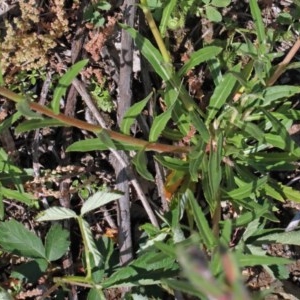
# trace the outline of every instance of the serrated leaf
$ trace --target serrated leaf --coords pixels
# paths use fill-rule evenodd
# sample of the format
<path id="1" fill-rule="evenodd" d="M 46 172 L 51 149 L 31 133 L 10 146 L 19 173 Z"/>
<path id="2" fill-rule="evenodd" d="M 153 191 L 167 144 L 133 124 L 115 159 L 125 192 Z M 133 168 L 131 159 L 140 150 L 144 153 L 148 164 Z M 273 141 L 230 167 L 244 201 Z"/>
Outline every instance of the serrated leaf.
<path id="1" fill-rule="evenodd" d="M 68 240 L 69 236 L 69 232 L 67 230 L 63 229 L 61 225 L 57 224 L 53 224 L 55 225 L 52 225 L 46 236 L 45 240 L 45 244 L 46 256 L 49 262 L 50 261 L 54 261 L 62 257 L 66 252 L 67 251 L 70 244 L 70 241 Z"/>
<path id="2" fill-rule="evenodd" d="M 206 16 L 210 21 L 215 22 L 221 22 L 222 20 L 222 16 L 220 12 L 218 10 L 211 6 L 207 6 L 205 10 L 206 14 Z"/>
<path id="3" fill-rule="evenodd" d="M 141 113 L 143 109 L 147 103 L 151 98 L 153 94 L 152 91 L 146 98 L 132 105 L 126 112 L 122 120 L 120 127 L 121 131 L 125 134 L 129 135 L 130 133 L 130 128 L 133 124 L 134 122 Z"/>
<path id="4" fill-rule="evenodd" d="M 33 119 L 35 120 L 28 120 L 23 122 L 16 127 L 15 132 L 19 134 L 25 132 L 41 128 L 50 127 L 62 126 L 66 126 L 65 124 L 55 119 L 44 119 L 40 120 Z"/>
<path id="5" fill-rule="evenodd" d="M 107 204 L 112 201 L 119 199 L 122 195 L 118 193 L 114 193 L 102 191 L 98 191 L 86 200 L 83 205 L 81 209 L 81 216 L 91 211 Z"/>
<path id="6" fill-rule="evenodd" d="M 150 142 L 154 142 L 157 141 L 158 138 L 166 126 L 169 120 L 171 119 L 172 115 L 172 111 L 174 107 L 174 105 L 173 105 L 170 107 L 164 112 L 158 116 L 154 118 L 153 123 L 150 130 L 149 136 L 149 140 Z"/>
<path id="7" fill-rule="evenodd" d="M 80 218 L 78 220 L 81 226 L 80 225 L 82 232 L 83 238 L 86 244 L 89 253 L 84 254 L 87 255 L 91 254 L 91 255 L 93 258 L 95 266 L 98 266 L 100 263 L 102 259 L 102 257 L 97 248 L 91 231 L 90 228 L 90 226 L 84 219 Z"/>
<path id="8" fill-rule="evenodd" d="M 87 58 L 86 60 L 82 60 L 76 63 L 60 78 L 57 86 L 54 91 L 53 98 L 51 105 L 55 114 L 58 114 L 60 109 L 60 101 L 61 99 L 65 94 L 68 88 L 72 82 L 73 80 L 86 65 L 88 62 Z"/>
<path id="9" fill-rule="evenodd" d="M 45 210 L 38 214 L 37 218 L 36 216 L 36 221 L 40 222 L 43 221 L 51 221 L 68 219 L 73 218 L 77 218 L 77 217 L 76 213 L 72 210 L 68 208 L 62 207 L 52 207 L 50 208 Z"/>
<path id="10" fill-rule="evenodd" d="M 25 99 L 20 100 L 16 105 L 17 110 L 24 116 L 29 119 L 43 119 L 43 116 L 39 114 L 32 111 L 29 105 L 29 100 Z"/>
<path id="11" fill-rule="evenodd" d="M 4 222 L 0 224 L 0 244 L 2 248 L 6 251 L 13 253 L 17 255 L 32 258 L 46 258 L 45 249 L 41 240 L 37 235 L 27 229 L 20 223 L 12 219 L 12 220 Z"/>
<path id="12" fill-rule="evenodd" d="M 153 175 L 148 171 L 147 166 L 147 160 L 146 155 L 144 150 L 140 150 L 134 157 L 132 160 L 132 161 L 134 164 L 138 173 L 145 179 L 153 182 L 154 180 Z"/>
<path id="13" fill-rule="evenodd" d="M 194 67 L 197 66 L 202 63 L 214 58 L 222 51 L 222 47 L 212 46 L 207 46 L 191 54 L 190 58 L 178 72 L 178 76 L 181 77 Z"/>

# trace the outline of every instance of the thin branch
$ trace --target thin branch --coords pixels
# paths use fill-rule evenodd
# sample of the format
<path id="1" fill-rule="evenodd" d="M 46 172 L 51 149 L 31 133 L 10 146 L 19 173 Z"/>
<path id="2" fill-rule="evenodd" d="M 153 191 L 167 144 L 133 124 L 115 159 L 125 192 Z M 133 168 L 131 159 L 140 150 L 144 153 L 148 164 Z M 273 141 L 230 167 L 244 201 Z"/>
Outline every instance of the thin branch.
<path id="1" fill-rule="evenodd" d="M 111 149 L 112 154 L 113 154 L 120 164 L 122 168 L 125 168 L 130 182 L 135 189 L 142 203 L 144 208 L 148 215 L 150 220 L 153 225 L 159 227 L 157 219 L 141 187 L 129 165 L 129 163 L 124 160 L 118 151 Z M 99 123 L 105 130 L 106 124 L 90 96 L 86 90 L 84 86 L 78 79 L 74 79 L 72 83 L 75 87 L 87 105 L 90 110 L 94 115 L 94 116 Z"/>
<path id="2" fill-rule="evenodd" d="M 278 64 L 278 65 L 275 71 L 267 83 L 267 86 L 272 86 L 284 72 L 286 68 L 286 67 L 290 62 L 292 59 L 296 54 L 300 47 L 300 38 L 298 38 L 298 39 L 288 53 L 282 62 Z"/>

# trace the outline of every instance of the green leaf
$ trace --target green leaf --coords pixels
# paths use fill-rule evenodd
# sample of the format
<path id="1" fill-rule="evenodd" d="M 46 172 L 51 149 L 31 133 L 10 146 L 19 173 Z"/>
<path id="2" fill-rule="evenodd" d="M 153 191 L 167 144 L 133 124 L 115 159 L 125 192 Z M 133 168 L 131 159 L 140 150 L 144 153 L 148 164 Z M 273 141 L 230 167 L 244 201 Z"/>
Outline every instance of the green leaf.
<path id="1" fill-rule="evenodd" d="M 159 30 L 162 37 L 165 37 L 166 32 L 171 15 L 174 10 L 175 6 L 176 6 L 177 0 L 169 0 L 165 6 L 163 12 L 161 20 L 159 27 Z"/>
<path id="2" fill-rule="evenodd" d="M 32 111 L 29 105 L 29 101 L 31 101 L 24 98 L 18 102 L 17 101 L 16 107 L 19 112 L 24 116 L 29 119 L 43 119 L 43 116 L 39 114 Z"/>
<path id="3" fill-rule="evenodd" d="M 146 98 L 132 105 L 126 112 L 122 120 L 120 127 L 121 131 L 125 134 L 129 135 L 130 133 L 130 128 L 133 124 L 137 118 L 141 113 L 143 109 L 147 103 L 151 98 L 153 94 L 153 92 L 151 92 Z"/>
<path id="4" fill-rule="evenodd" d="M 93 289 L 90 289 L 89 294 L 88 292 L 87 300 L 104 300 L 103 295 L 103 293 L 99 290 L 95 288 L 91 288 Z"/>
<path id="5" fill-rule="evenodd" d="M 101 284 L 103 288 L 123 286 L 125 287 L 145 285 L 150 285 L 157 284 L 161 282 L 162 278 L 168 278 L 176 276 L 178 270 L 178 266 L 176 263 L 174 258 L 171 258 L 161 253 L 156 253 L 153 251 L 149 251 L 144 253 L 139 257 L 127 266 L 122 267 L 114 273 L 107 279 Z"/>
<path id="6" fill-rule="evenodd" d="M 116 150 L 116 146 L 114 142 L 110 137 L 106 130 L 104 128 L 98 135 L 98 137 L 103 144 L 106 145 L 107 149 L 112 149 Z"/>
<path id="7" fill-rule="evenodd" d="M 0 245 L 5 251 L 13 253 L 17 255 L 32 258 L 46 258 L 45 249 L 40 238 L 35 234 L 27 229 L 20 223 L 19 223 L 13 219 L 12 220 L 4 222 L 0 224 Z"/>
<path id="8" fill-rule="evenodd" d="M 36 201 L 34 198 L 34 196 L 24 192 L 20 192 L 16 190 L 9 189 L 2 186 L 0 188 L 0 194 L 4 197 L 12 200 L 16 200 L 29 206 L 33 206 L 34 205 Z"/>
<path id="9" fill-rule="evenodd" d="M 183 171 L 188 171 L 189 169 L 189 164 L 188 162 L 181 159 L 171 157 L 167 156 L 159 155 L 155 155 L 155 159 L 163 166 L 169 169 Z"/>
<path id="10" fill-rule="evenodd" d="M 154 118 L 153 123 L 150 130 L 149 137 L 149 141 L 151 142 L 155 142 L 166 126 L 169 120 L 171 119 L 172 115 L 172 111 L 174 107 L 174 105 L 173 105 L 170 107 L 164 112 L 158 116 Z"/>
<path id="11" fill-rule="evenodd" d="M 261 265 L 273 265 L 290 264 L 292 261 L 289 259 L 280 257 L 276 257 L 266 256 L 268 255 L 263 256 L 247 254 L 243 254 L 237 253 L 239 254 L 236 254 L 239 265 L 241 267 Z"/>
<path id="12" fill-rule="evenodd" d="M 192 192 L 188 189 L 185 194 L 185 195 L 188 200 L 192 210 L 195 222 L 199 231 L 199 235 L 201 240 L 203 240 L 204 245 L 210 250 L 214 248 L 216 244 L 216 241 L 213 233 L 202 210 L 199 205 L 198 205 L 194 196 Z"/>
<path id="13" fill-rule="evenodd" d="M 65 94 L 68 88 L 72 82 L 73 80 L 86 65 L 88 63 L 88 59 L 84 60 L 82 60 L 74 64 L 59 80 L 57 87 L 55 88 L 51 105 L 55 114 L 58 114 L 60 110 L 60 101 L 61 99 Z"/>
<path id="14" fill-rule="evenodd" d="M 155 71 L 163 80 L 168 81 L 170 80 L 172 76 L 172 72 L 171 65 L 169 65 L 165 63 L 161 54 L 152 44 L 149 40 L 145 38 L 141 35 L 134 29 L 128 26 L 120 24 L 121 27 L 128 32 L 135 42 L 135 43 L 141 52 L 143 56 L 147 59 Z"/>
<path id="15" fill-rule="evenodd" d="M 295 95 L 300 93 L 300 88 L 299 86 L 281 85 L 279 86 L 274 86 L 268 87 L 264 90 L 263 95 L 264 101 L 263 105 L 265 106 L 274 104 L 272 102 L 277 101 L 275 100 L 289 98 Z"/>
<path id="16" fill-rule="evenodd" d="M 152 174 L 148 171 L 147 166 L 147 160 L 146 155 L 144 150 L 143 149 L 139 151 L 138 152 L 134 157 L 132 160 L 135 166 L 137 171 L 141 176 L 147 180 L 154 182 L 154 179 Z"/>
<path id="17" fill-rule="evenodd" d="M 281 122 L 278 120 L 270 113 L 266 110 L 262 108 L 261 109 L 263 112 L 265 114 L 272 124 L 274 129 L 275 130 L 278 137 L 277 136 L 277 140 L 282 142 L 283 144 L 280 148 L 286 151 L 293 152 L 297 147 L 296 143 L 292 140 L 288 132 Z M 266 141 L 268 136 L 269 135 L 266 135 Z"/>
<path id="18" fill-rule="evenodd" d="M 111 202 L 112 201 L 119 199 L 122 195 L 118 193 L 114 193 L 102 191 L 98 191 L 86 200 L 82 206 L 81 211 L 81 216 L 91 211 L 107 204 Z"/>
<path id="19" fill-rule="evenodd" d="M 67 148 L 67 152 L 75 151 L 78 152 L 82 152 L 95 151 L 100 150 L 98 151 L 105 150 L 109 150 L 109 148 L 107 144 L 106 144 L 98 138 L 91 138 L 93 139 L 89 139 L 76 142 L 71 145 Z M 124 150 L 128 151 L 133 150 L 140 150 L 142 147 L 129 143 L 114 141 L 114 144 L 117 150 Z"/>
<path id="20" fill-rule="evenodd" d="M 190 58 L 178 72 L 178 76 L 181 77 L 194 67 L 197 66 L 202 63 L 214 58 L 222 51 L 222 47 L 212 46 L 207 46 L 191 54 Z"/>
<path id="21" fill-rule="evenodd" d="M 0 299 L 5 300 L 14 300 L 14 298 L 7 292 L 2 288 L 0 286 Z"/>
<path id="22" fill-rule="evenodd" d="M 261 46 L 266 44 L 265 27 L 262 18 L 262 13 L 258 5 L 258 4 L 257 0 L 251 0 L 249 1 L 250 7 L 250 9 L 253 20 L 255 24 L 257 35 L 260 47 Z"/>
<path id="23" fill-rule="evenodd" d="M 218 197 L 220 189 L 220 185 L 222 177 L 222 170 L 221 163 L 222 159 L 223 139 L 223 135 L 219 134 L 215 152 L 214 150 L 210 151 L 209 155 L 208 168 L 208 175 L 210 190 L 210 194 L 214 202 L 210 203 L 211 209 L 211 211 L 213 211 L 215 207 L 215 202 L 218 201 Z"/>
<path id="24" fill-rule="evenodd" d="M 181 280 L 169 279 L 163 279 L 162 282 L 164 283 L 172 289 L 180 291 L 189 295 L 195 296 L 200 299 L 205 295 L 203 293 L 199 293 L 201 292 L 189 282 Z"/>
<path id="25" fill-rule="evenodd" d="M 69 236 L 69 232 L 67 230 L 63 229 L 61 225 L 57 224 L 53 224 L 55 225 L 52 225 L 46 236 L 45 240 L 45 244 L 46 256 L 49 262 L 50 261 L 54 261 L 62 257 L 66 252 L 67 251 L 70 244 L 70 241 L 68 240 Z"/>
<path id="26" fill-rule="evenodd" d="M 91 255 L 93 258 L 95 266 L 98 266 L 100 263 L 102 259 L 102 257 L 97 248 L 91 231 L 90 226 L 85 220 L 80 217 L 78 220 L 81 229 L 81 233 L 83 237 L 84 242 L 86 245 L 89 252 L 90 253 L 85 253 L 85 255 Z"/>
<path id="27" fill-rule="evenodd" d="M 241 200 L 249 198 L 251 195 L 252 194 L 258 191 L 262 188 L 264 187 L 267 182 L 268 178 L 267 176 L 266 176 L 256 180 L 253 180 L 249 183 L 243 182 L 245 183 L 241 184 L 239 188 L 232 190 L 226 193 L 230 198 L 235 199 Z"/>
<path id="28" fill-rule="evenodd" d="M 209 20 L 213 22 L 221 22 L 222 20 L 222 16 L 221 14 L 218 10 L 211 6 L 207 6 L 206 9 L 206 15 Z"/>
<path id="29" fill-rule="evenodd" d="M 19 120 L 22 116 L 21 112 L 18 111 L 11 116 L 6 118 L 5 120 L 1 121 L 0 126 L 0 133 L 1 133 L 6 129 L 11 128 L 11 126 Z"/>
<path id="30" fill-rule="evenodd" d="M 28 283 L 32 283 L 36 284 L 36 283 L 46 270 L 48 266 L 48 264 L 47 260 L 43 259 L 35 259 L 35 260 L 24 263 L 20 265 L 14 267 L 12 272 L 11 275 L 12 278 L 16 278 L 20 280 L 28 282 Z"/>
<path id="31" fill-rule="evenodd" d="M 216 7 L 225 7 L 229 5 L 231 1 L 232 0 L 212 0 L 211 4 L 215 6 Z"/>
<path id="32" fill-rule="evenodd" d="M 31 120 L 27 120 L 23 122 L 16 127 L 15 132 L 19 134 L 25 132 L 41 128 L 49 127 L 66 126 L 64 123 L 55 119 L 50 119 L 46 118 L 48 119 L 43 119 L 35 120 L 37 119 Z"/>
<path id="33" fill-rule="evenodd" d="M 43 221 L 52 221 L 68 219 L 73 218 L 77 218 L 77 217 L 76 213 L 72 210 L 68 208 L 62 207 L 52 207 L 50 208 L 45 210 L 38 214 L 37 218 L 36 216 L 36 221 L 40 222 Z"/>
<path id="34" fill-rule="evenodd" d="M 220 84 L 215 88 L 213 94 L 210 99 L 208 110 L 207 118 L 206 120 L 206 124 L 209 124 L 213 119 L 218 112 L 221 107 L 225 104 L 227 99 L 230 95 L 231 94 L 236 82 L 236 78 L 230 73 L 228 73 L 224 75 L 222 80 Z M 233 71 L 238 71 L 240 68 L 239 64 L 233 68 Z"/>

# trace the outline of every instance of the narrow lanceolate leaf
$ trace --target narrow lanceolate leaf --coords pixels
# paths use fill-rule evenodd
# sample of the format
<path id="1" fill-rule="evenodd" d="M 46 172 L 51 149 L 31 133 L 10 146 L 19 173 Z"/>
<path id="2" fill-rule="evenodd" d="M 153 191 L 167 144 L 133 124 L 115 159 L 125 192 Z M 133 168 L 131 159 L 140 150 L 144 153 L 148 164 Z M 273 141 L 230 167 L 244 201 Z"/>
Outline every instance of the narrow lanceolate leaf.
<path id="1" fill-rule="evenodd" d="M 57 86 L 54 91 L 53 99 L 51 103 L 54 113 L 58 114 L 59 113 L 60 101 L 61 99 L 65 94 L 69 86 L 72 82 L 73 80 L 85 66 L 88 62 L 87 58 L 86 60 L 82 60 L 73 65 L 60 79 Z"/>
<path id="2" fill-rule="evenodd" d="M 228 73 L 223 76 L 223 78 L 221 82 L 215 89 L 212 96 L 211 96 L 209 104 L 209 108 L 207 116 L 206 124 L 209 124 L 213 119 L 218 112 L 221 107 L 226 103 L 227 99 L 230 95 L 231 94 L 237 80 L 232 73 Z M 238 71 L 240 68 L 239 64 L 233 68 L 233 71 Z"/>
<path id="3" fill-rule="evenodd" d="M 91 138 L 93 139 L 89 139 L 76 142 L 71 145 L 67 148 L 67 152 L 70 152 L 74 151 L 79 152 L 83 152 L 101 150 L 109 150 L 109 148 L 107 144 L 106 144 L 98 138 Z M 127 143 L 123 142 L 121 143 L 117 141 L 114 141 L 114 144 L 117 150 L 126 150 L 128 151 L 133 150 L 137 150 L 141 149 L 141 147 L 136 145 L 132 145 L 131 143 Z"/>
<path id="4" fill-rule="evenodd" d="M 251 0 L 249 1 L 251 13 L 253 20 L 255 24 L 257 35 L 260 46 L 265 45 L 266 43 L 265 31 L 265 27 L 262 18 L 262 14 L 260 9 L 258 5 L 258 1 L 256 0 Z"/>
<path id="5" fill-rule="evenodd" d="M 266 243 L 270 244 L 273 243 L 278 243 L 282 244 L 295 245 L 300 246 L 299 231 L 291 231 L 289 232 L 280 232 L 274 233 L 267 235 L 262 236 L 256 239 L 255 240 L 254 244 L 259 245 Z"/>
<path id="6" fill-rule="evenodd" d="M 20 100 L 16 105 L 17 110 L 24 116 L 29 119 L 43 119 L 43 116 L 39 114 L 32 111 L 29 105 L 29 100 L 25 99 Z"/>
<path id="7" fill-rule="evenodd" d="M 134 164 L 136 168 L 136 169 L 141 176 L 147 180 L 152 181 L 154 181 L 153 175 L 148 171 L 147 166 L 147 160 L 146 155 L 144 150 L 140 150 L 133 159 L 132 161 Z"/>
<path id="8" fill-rule="evenodd" d="M 169 0 L 166 5 L 163 11 L 163 13 L 159 28 L 160 32 L 162 37 L 165 37 L 166 32 L 167 28 L 167 25 L 169 21 L 171 15 L 176 5 L 177 0 Z"/>
<path id="9" fill-rule="evenodd" d="M 76 218 L 77 217 L 76 213 L 72 210 L 67 208 L 61 207 L 52 207 L 38 214 L 36 220 L 40 222 L 43 221 L 50 221 L 61 220 L 65 219 Z"/>
<path id="10" fill-rule="evenodd" d="M 222 170 L 221 163 L 222 157 L 223 141 L 223 137 L 221 133 L 218 137 L 217 143 L 217 147 L 215 151 L 212 149 L 210 152 L 209 157 L 208 168 L 209 184 L 211 192 L 212 197 L 217 201 L 222 177 Z"/>
<path id="11" fill-rule="evenodd" d="M 190 58 L 180 70 L 179 69 L 178 76 L 180 77 L 184 75 L 191 69 L 199 64 L 214 58 L 222 51 L 222 47 L 212 46 L 208 46 L 206 47 L 201 49 L 193 53 Z"/>
<path id="12" fill-rule="evenodd" d="M 135 43 L 143 55 L 149 62 L 155 71 L 163 80 L 168 81 L 172 78 L 172 73 L 171 66 L 165 63 L 161 54 L 152 44 L 149 40 L 145 38 L 141 35 L 134 29 L 128 26 L 124 25 L 120 25 L 123 29 L 127 31 L 133 39 Z"/>
<path id="13" fill-rule="evenodd" d="M 80 218 L 78 220 L 80 223 L 82 232 L 81 232 L 85 243 L 89 252 L 84 255 L 90 255 L 93 257 L 94 263 L 97 267 L 99 265 L 101 260 L 102 260 L 101 254 L 99 252 L 97 248 L 89 225 L 84 219 Z"/>
<path id="14" fill-rule="evenodd" d="M 268 105 L 277 100 L 280 99 L 288 98 L 293 96 L 296 94 L 300 93 L 300 87 L 298 86 L 280 85 L 282 86 L 274 86 L 268 87 L 264 90 L 263 95 L 264 101 L 263 105 L 265 106 Z"/>
<path id="15" fill-rule="evenodd" d="M 278 257 L 271 257 L 266 255 L 262 256 L 258 255 L 240 254 L 238 254 L 237 257 L 238 262 L 240 267 L 244 267 L 248 266 L 248 267 L 260 265 L 276 265 L 287 264 L 291 263 L 291 260 L 286 258 Z"/>
<path id="16" fill-rule="evenodd" d="M 0 224 L 0 244 L 3 249 L 8 252 L 21 256 L 32 258 L 46 258 L 45 249 L 40 238 L 35 234 L 27 229 L 20 223 L 12 219 L 12 220 L 4 222 Z"/>
<path id="17" fill-rule="evenodd" d="M 54 261 L 60 258 L 65 254 L 68 249 L 70 242 L 68 239 L 69 235 L 68 231 L 62 228 L 62 226 L 58 224 L 54 224 L 47 233 L 45 241 L 46 256 L 49 262 L 50 261 Z"/>
<path id="18" fill-rule="evenodd" d="M 102 191 L 99 191 L 97 192 L 86 200 L 83 205 L 81 209 L 81 216 L 91 211 L 107 204 L 112 201 L 119 199 L 122 195 L 118 193 L 114 193 Z"/>
<path id="19" fill-rule="evenodd" d="M 172 111 L 174 107 L 174 105 L 173 105 L 170 107 L 164 112 L 158 116 L 154 118 L 153 123 L 150 130 L 149 136 L 149 140 L 150 142 L 154 142 L 157 141 L 158 138 L 162 132 L 165 128 L 172 115 Z"/>
<path id="20" fill-rule="evenodd" d="M 130 128 L 136 120 L 137 118 L 141 113 L 147 103 L 151 98 L 153 94 L 152 91 L 146 98 L 136 103 L 129 108 L 126 112 L 121 123 L 120 128 L 123 133 L 129 135 L 130 133 Z"/>
<path id="21" fill-rule="evenodd" d="M 272 124 L 274 129 L 275 130 L 278 137 L 277 141 L 281 140 L 283 143 L 283 148 L 281 149 L 288 151 L 293 152 L 297 147 L 296 143 L 292 140 L 288 132 L 282 123 L 271 114 L 271 113 L 264 109 L 262 109 L 263 113 L 265 114 Z"/>
<path id="22" fill-rule="evenodd" d="M 24 192 L 20 192 L 16 190 L 14 190 L 1 186 L 0 189 L 0 193 L 5 197 L 14 200 L 16 200 L 27 205 L 32 206 L 36 201 L 34 198 L 34 196 Z"/>
<path id="23" fill-rule="evenodd" d="M 37 129 L 41 128 L 50 127 L 62 126 L 66 126 L 65 124 L 55 119 L 51 119 L 45 118 L 47 119 L 43 119 L 35 120 L 37 119 L 29 120 L 25 121 L 20 124 L 16 127 L 16 133 L 21 133 Z"/>
<path id="24" fill-rule="evenodd" d="M 205 245 L 208 249 L 212 249 L 216 244 L 216 241 L 213 233 L 202 210 L 198 204 L 197 203 L 193 194 L 190 190 L 187 190 L 186 195 L 190 204 L 199 233 L 200 237 L 203 241 Z"/>

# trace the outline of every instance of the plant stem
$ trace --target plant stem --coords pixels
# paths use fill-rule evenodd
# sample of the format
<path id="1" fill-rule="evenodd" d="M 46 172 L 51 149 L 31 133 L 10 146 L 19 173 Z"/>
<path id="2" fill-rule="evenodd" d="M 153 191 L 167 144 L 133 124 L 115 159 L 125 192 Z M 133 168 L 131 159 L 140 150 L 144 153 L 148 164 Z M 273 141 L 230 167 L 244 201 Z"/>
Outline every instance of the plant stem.
<path id="1" fill-rule="evenodd" d="M 190 148 L 164 144 L 150 142 L 143 140 L 135 138 L 113 131 L 109 130 L 105 130 L 111 139 L 119 142 L 133 145 L 141 149 L 145 148 L 144 149 L 148 151 L 163 152 L 186 153 L 190 151 Z M 97 125 L 90 124 L 72 117 L 70 117 L 60 113 L 56 114 L 50 109 L 45 106 L 39 104 L 34 102 L 29 101 L 28 103 L 30 108 L 35 111 L 62 122 L 67 125 L 76 127 L 80 129 L 86 130 L 97 134 L 104 130 L 101 126 Z M 25 100 L 25 97 L 17 94 L 5 88 L 0 87 L 0 95 L 1 95 L 17 103 Z"/>
<path id="2" fill-rule="evenodd" d="M 86 265 L 87 272 L 86 276 L 87 280 L 90 280 L 91 278 L 92 273 L 91 270 L 91 265 L 90 261 L 89 250 L 87 240 L 85 233 L 85 231 L 83 227 L 83 220 L 81 216 L 80 215 L 77 219 L 79 226 L 81 234 L 83 241 L 85 255 Z"/>
<path id="3" fill-rule="evenodd" d="M 154 20 L 147 3 L 147 0 L 141 0 L 141 7 L 144 13 L 149 26 L 158 46 L 163 58 L 165 63 L 170 63 L 171 61 L 171 59 L 168 51 L 163 40 L 159 31 Z"/>

